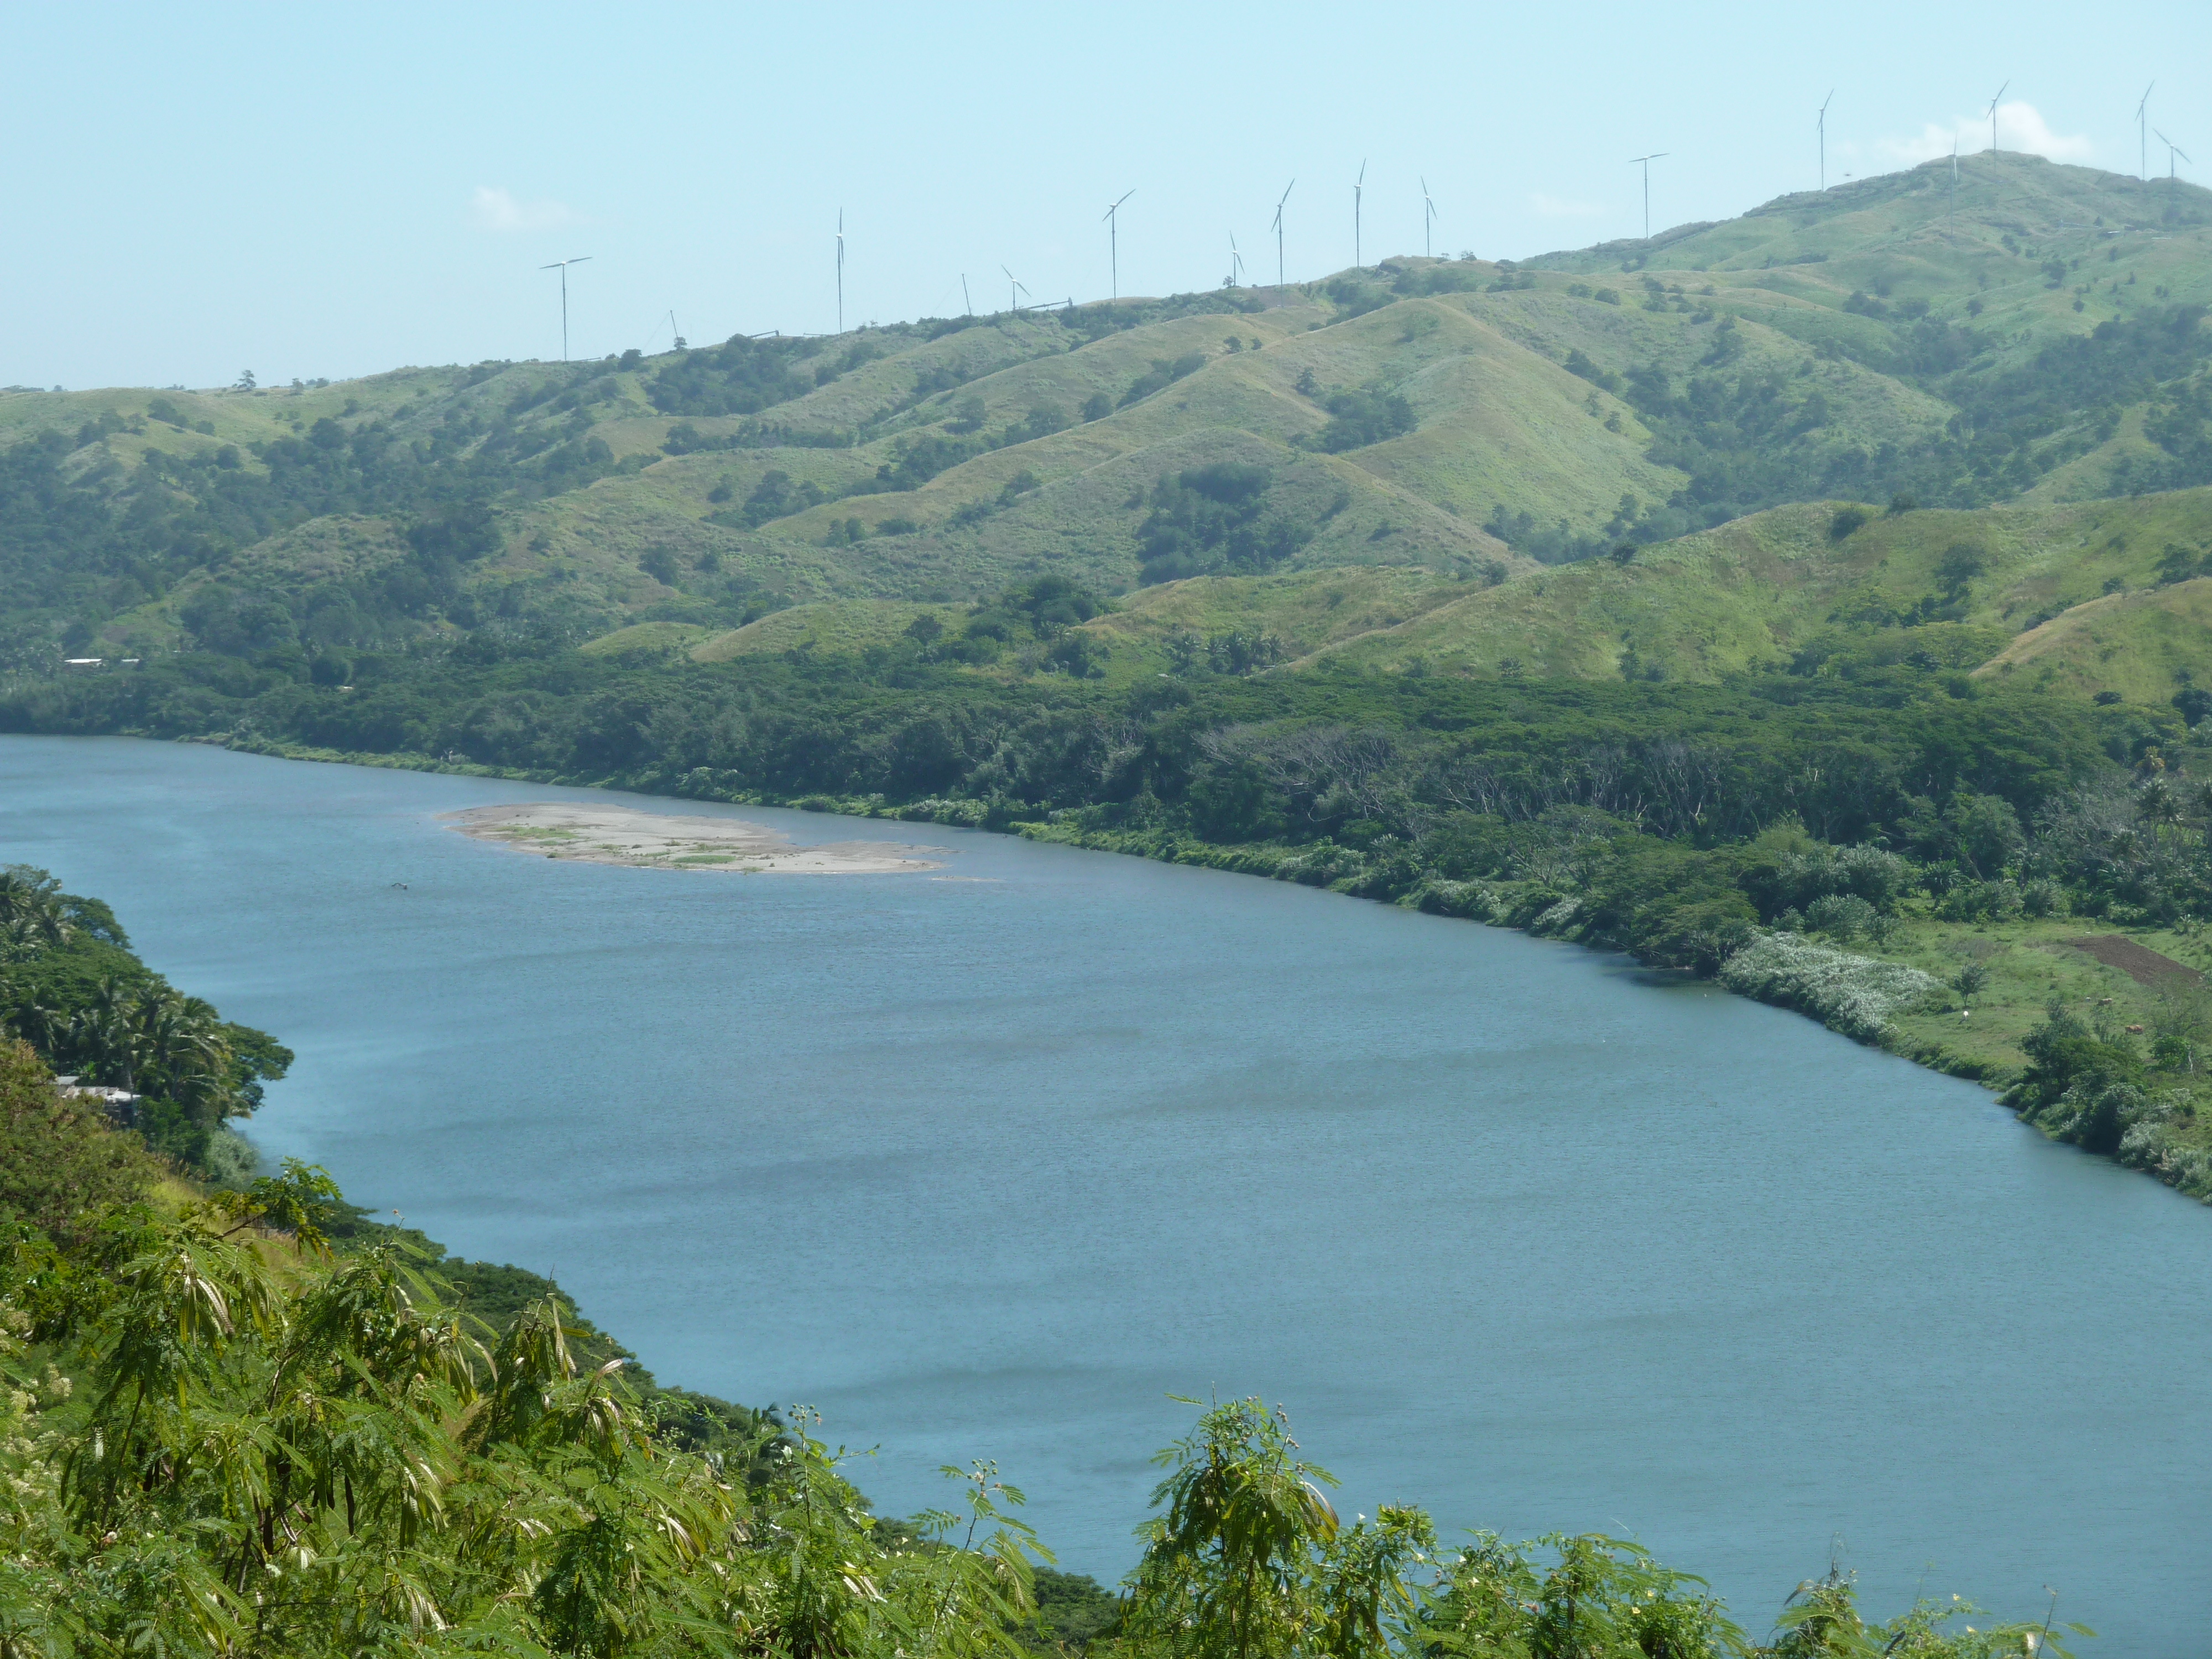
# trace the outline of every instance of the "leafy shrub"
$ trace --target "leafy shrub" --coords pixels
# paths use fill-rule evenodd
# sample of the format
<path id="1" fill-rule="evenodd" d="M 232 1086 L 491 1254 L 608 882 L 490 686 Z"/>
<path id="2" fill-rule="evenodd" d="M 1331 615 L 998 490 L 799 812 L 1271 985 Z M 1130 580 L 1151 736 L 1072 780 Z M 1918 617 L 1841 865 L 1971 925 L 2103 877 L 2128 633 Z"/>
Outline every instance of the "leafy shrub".
<path id="1" fill-rule="evenodd" d="M 1161 477 L 1149 496 L 1150 511 L 1137 532 L 1143 580 L 1151 583 L 1177 580 L 1219 569 L 1258 571 L 1269 568 L 1291 556 L 1316 534 L 1311 522 L 1292 514 L 1262 510 L 1273 475 L 1263 467 L 1241 463 L 1218 463 Z"/>
<path id="2" fill-rule="evenodd" d="M 1768 832 L 1759 839 L 1741 877 L 1744 886 L 1765 915 L 1771 915 L 1786 908 L 1808 911 L 1815 902 L 1828 896 L 1848 895 L 1864 902 L 1875 913 L 1893 910 L 1898 896 L 1912 884 L 1914 873 L 1910 861 L 1883 848 L 1862 845 L 1838 848 L 1809 841 L 1802 832 L 1790 829 Z"/>
<path id="3" fill-rule="evenodd" d="M 736 337 L 720 348 L 686 352 L 657 372 L 644 389 L 654 408 L 671 415 L 711 416 L 751 413 L 805 393 L 815 382 L 793 372 L 789 363 L 801 344 L 794 340 L 757 341 Z"/>
<path id="4" fill-rule="evenodd" d="M 745 501 L 740 517 L 746 528 L 755 528 L 773 520 L 799 512 L 826 499 L 819 488 L 810 482 L 795 485 L 788 474 L 780 469 L 771 469 L 763 476 Z"/>
<path id="5" fill-rule="evenodd" d="M 958 438 L 934 429 L 898 440 L 894 460 L 878 468 L 876 488 L 888 491 L 903 491 L 916 489 L 939 474 L 983 452 L 985 445 L 980 438 Z"/>
<path id="6" fill-rule="evenodd" d="M 1827 532 L 1831 540 L 1838 541 L 1847 538 L 1869 521 L 1869 515 L 1864 509 L 1854 506 L 1839 509 L 1831 520 Z"/>
<path id="7" fill-rule="evenodd" d="M 1942 920 L 1955 921 L 2003 921 L 2019 915 L 2024 907 L 2021 890 L 2010 881 L 1986 882 L 1965 881 L 1954 885 L 1938 902 L 1935 914 Z"/>
<path id="8" fill-rule="evenodd" d="M 1613 392 L 1620 392 L 1624 383 L 1619 374 L 1599 366 L 1579 349 L 1571 349 L 1563 365 L 1568 372 Z"/>
<path id="9" fill-rule="evenodd" d="M 448 558 L 465 562 L 497 550 L 501 544 L 496 514 L 482 501 L 464 501 L 419 518 L 408 532 L 408 539 L 419 556 L 430 559 Z"/>
<path id="10" fill-rule="evenodd" d="M 2030 1062 L 2020 1079 L 2002 1097 L 2003 1103 L 2039 1121 L 2072 1097 L 2075 1104 L 2068 1109 L 2077 1117 L 2080 1103 L 2114 1083 L 2136 1084 L 2142 1070 L 2140 1059 L 2122 1036 L 2094 1028 L 2057 998 L 2047 1006 L 2045 1021 L 2028 1033 L 2021 1044 Z"/>
<path id="11" fill-rule="evenodd" d="M 1153 394 L 1202 368 L 1206 360 L 1203 354 L 1191 352 L 1174 360 L 1157 359 L 1152 361 L 1148 372 L 1132 383 L 1120 401 L 1121 406 L 1127 407 Z"/>
<path id="12" fill-rule="evenodd" d="M 1372 386 L 1358 391 L 1341 391 L 1331 394 L 1324 404 L 1331 417 L 1317 441 L 1322 449 L 1334 453 L 1367 447 L 1415 430 L 1416 418 L 1409 403 L 1396 392 Z"/>
<path id="13" fill-rule="evenodd" d="M 1869 931 L 1878 916 L 1875 907 L 1865 899 L 1850 893 L 1828 893 L 1813 901 L 1804 912 L 1806 926 L 1812 931 L 1825 933 L 1847 942 Z"/>

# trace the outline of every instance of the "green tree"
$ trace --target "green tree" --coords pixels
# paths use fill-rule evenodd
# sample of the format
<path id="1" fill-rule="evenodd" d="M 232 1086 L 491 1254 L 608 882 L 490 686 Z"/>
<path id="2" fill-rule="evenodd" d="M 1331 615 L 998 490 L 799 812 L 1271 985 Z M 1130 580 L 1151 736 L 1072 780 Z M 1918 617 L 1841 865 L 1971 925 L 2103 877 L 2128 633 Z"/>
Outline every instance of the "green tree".
<path id="1" fill-rule="evenodd" d="M 1196 1659 L 1254 1659 L 1298 1651 L 1315 1638 L 1327 1616 L 1318 1578 L 1340 1531 L 1339 1517 L 1321 1489 L 1334 1478 L 1298 1458 L 1285 1414 L 1249 1398 L 1217 1406 L 1203 1414 L 1194 1432 L 1156 1458 L 1170 1471 L 1152 1494 L 1153 1507 L 1164 1511 L 1139 1529 L 1146 1548 L 1130 1582 L 1131 1602 L 1123 1626 L 1143 1650 Z"/>

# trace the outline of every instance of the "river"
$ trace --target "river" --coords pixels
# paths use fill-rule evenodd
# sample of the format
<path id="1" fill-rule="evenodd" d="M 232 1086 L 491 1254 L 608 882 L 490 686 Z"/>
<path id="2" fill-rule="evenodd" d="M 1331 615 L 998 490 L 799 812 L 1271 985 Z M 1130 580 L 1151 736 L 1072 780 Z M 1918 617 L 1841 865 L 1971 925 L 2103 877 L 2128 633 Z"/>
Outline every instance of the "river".
<path id="1" fill-rule="evenodd" d="M 1607 1530 L 1710 1578 L 1756 1634 L 1796 1583 L 1840 1560 L 1886 1613 L 1920 1592 L 2039 1615 L 2049 1584 L 2104 1655 L 2193 1652 L 2212 1543 L 2212 1214 L 2158 1184 L 2028 1133 L 1982 1090 L 1850 1043 L 1804 1020 L 1571 946 L 1280 884 L 942 829 L 641 799 L 652 810 L 741 815 L 810 842 L 893 836 L 949 849 L 936 875 L 750 877 L 550 862 L 463 838 L 436 815 L 486 803 L 607 796 L 499 781 L 309 764 L 147 741 L 0 738 L 0 860 L 30 861 L 112 902 L 150 964 L 300 1053 L 250 1131 L 266 1152 L 325 1164 L 356 1201 L 398 1212 L 458 1251 L 550 1273 L 665 1380 L 749 1402 L 817 1407 L 828 1439 L 875 1450 L 854 1473 L 882 1510 L 905 1514 L 951 1496 L 938 1466 L 993 1458 L 1065 1565 L 1111 1580 L 1132 1561 L 1157 1450 L 1190 1423 L 1182 1396 L 1260 1395 L 1285 1405 L 1306 1455 L 1338 1474 L 1346 1514 L 1418 1501 L 1446 1528 Z"/>

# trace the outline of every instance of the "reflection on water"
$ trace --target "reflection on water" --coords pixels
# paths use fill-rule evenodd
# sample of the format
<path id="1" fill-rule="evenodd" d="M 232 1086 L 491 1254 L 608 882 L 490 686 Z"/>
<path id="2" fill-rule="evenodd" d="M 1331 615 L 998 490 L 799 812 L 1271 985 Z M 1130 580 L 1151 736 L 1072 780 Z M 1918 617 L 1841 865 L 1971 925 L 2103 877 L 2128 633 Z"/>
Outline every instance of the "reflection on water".
<path id="1" fill-rule="evenodd" d="M 2212 1541 L 2212 1214 L 2145 1179 L 2041 1142 L 1975 1088 L 1856 1047 L 1792 1016 L 1647 976 L 1574 948 L 1274 884 L 930 827 L 951 875 L 754 879 L 515 859 L 440 827 L 441 811 L 584 793 L 279 761 L 128 740 L 0 739 L 0 849 L 112 900 L 149 961 L 301 1053 L 253 1131 L 266 1148 L 325 1163 L 359 1202 L 394 1208 L 459 1250 L 552 1272 L 665 1379 L 744 1400 L 817 1405 L 834 1438 L 880 1449 L 857 1478 L 886 1511 L 942 1502 L 939 1464 L 995 1457 L 1067 1565 L 1111 1577 L 1128 1565 L 1157 1449 L 1188 1419 L 1166 1395 L 1255 1392 L 1286 1404 L 1307 1453 L 1343 1477 L 1342 1508 L 1420 1500 L 1449 1528 L 1607 1529 L 1709 1577 L 1754 1627 L 1837 1547 L 1885 1609 L 1925 1589 L 2027 1613 L 2051 1583 L 2111 1654 L 2156 1653 L 2191 1621 Z M 750 812 L 806 842 L 881 837 L 883 825 Z"/>

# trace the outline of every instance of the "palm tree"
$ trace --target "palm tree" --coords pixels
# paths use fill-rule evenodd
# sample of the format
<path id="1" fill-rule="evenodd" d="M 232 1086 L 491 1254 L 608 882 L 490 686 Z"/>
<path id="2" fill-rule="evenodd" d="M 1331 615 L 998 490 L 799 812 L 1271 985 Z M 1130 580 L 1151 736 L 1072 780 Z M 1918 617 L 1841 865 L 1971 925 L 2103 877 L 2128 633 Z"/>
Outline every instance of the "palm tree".
<path id="1" fill-rule="evenodd" d="M 74 1020 L 74 1043 L 100 1079 L 109 1085 L 134 1093 L 138 1058 L 133 1016 L 137 1011 L 128 988 L 111 976 L 98 982 L 91 1003 Z"/>
<path id="2" fill-rule="evenodd" d="M 65 942 L 73 930 L 58 900 L 52 879 L 19 866 L 0 868 L 0 959 L 20 960 L 44 948 Z"/>

